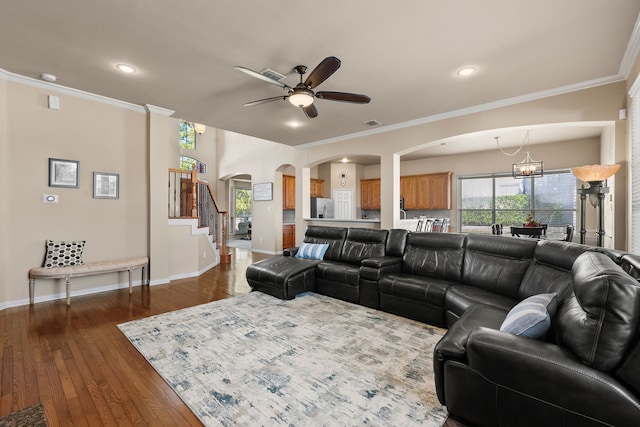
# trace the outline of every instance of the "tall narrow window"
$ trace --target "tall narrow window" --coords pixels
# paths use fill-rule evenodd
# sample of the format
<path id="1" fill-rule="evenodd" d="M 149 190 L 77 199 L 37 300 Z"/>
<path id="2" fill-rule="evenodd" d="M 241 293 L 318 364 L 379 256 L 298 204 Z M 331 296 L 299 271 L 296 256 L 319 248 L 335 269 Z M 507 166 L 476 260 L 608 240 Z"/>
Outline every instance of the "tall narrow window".
<path id="1" fill-rule="evenodd" d="M 629 247 L 631 252 L 636 253 L 640 253 L 640 77 L 634 81 L 629 92 L 631 99 L 631 111 L 630 115 L 631 123 L 631 171 L 631 220 L 629 225 L 631 230 L 631 241 Z"/>
<path id="2" fill-rule="evenodd" d="M 180 120 L 179 126 L 180 130 L 180 147 L 186 149 L 196 149 L 196 134 L 193 122 L 191 122 Z"/>

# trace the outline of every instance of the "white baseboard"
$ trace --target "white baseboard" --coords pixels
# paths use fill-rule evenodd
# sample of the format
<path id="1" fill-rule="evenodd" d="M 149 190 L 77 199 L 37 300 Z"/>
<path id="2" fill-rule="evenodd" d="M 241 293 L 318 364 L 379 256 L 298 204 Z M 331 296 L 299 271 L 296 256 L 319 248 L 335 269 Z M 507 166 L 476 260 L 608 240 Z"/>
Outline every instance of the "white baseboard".
<path id="1" fill-rule="evenodd" d="M 72 289 L 70 293 L 72 299 L 77 296 L 89 295 L 109 291 L 121 289 L 129 287 L 128 280 L 127 282 L 102 286 L 101 287 L 75 290 Z M 46 302 L 58 300 L 62 299 L 66 299 L 66 292 L 59 292 L 61 293 L 37 296 L 34 299 L 34 303 Z M 0 310 L 15 307 L 29 305 L 29 298 L 25 298 L 17 300 L 9 301 L 0 304 Z M 135 279 L 132 283 L 133 288 L 141 286 L 141 280 L 135 281 Z M 166 281 L 162 283 L 167 283 Z"/>

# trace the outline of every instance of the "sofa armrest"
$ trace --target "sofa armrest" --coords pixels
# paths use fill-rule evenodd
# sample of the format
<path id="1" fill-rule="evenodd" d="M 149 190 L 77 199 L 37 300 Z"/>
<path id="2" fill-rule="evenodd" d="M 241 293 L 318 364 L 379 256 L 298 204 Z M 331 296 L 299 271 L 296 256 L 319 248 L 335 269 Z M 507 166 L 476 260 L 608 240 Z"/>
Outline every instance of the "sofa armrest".
<path id="1" fill-rule="evenodd" d="M 289 256 L 294 257 L 296 254 L 299 248 L 300 247 L 290 247 L 292 248 L 287 248 L 283 250 L 283 255 L 285 256 Z"/>
<path id="2" fill-rule="evenodd" d="M 361 266 L 369 267 L 374 268 L 381 268 L 386 267 L 391 265 L 400 264 L 402 263 L 402 258 L 400 257 L 382 256 L 384 257 L 377 257 L 362 259 Z"/>
<path id="3" fill-rule="evenodd" d="M 367 258 L 362 260 L 359 273 L 361 278 L 374 282 L 378 282 L 383 275 L 394 273 L 401 272 L 402 268 L 402 258 L 396 257 L 374 257 L 372 258 Z"/>
<path id="4" fill-rule="evenodd" d="M 469 337 L 472 331 L 479 327 L 486 327 L 499 329 L 507 313 L 499 308 L 481 304 L 475 304 L 468 308 L 458 320 L 454 324 L 450 326 L 447 332 L 434 348 L 433 361 L 435 385 L 436 385 L 436 392 L 441 403 L 445 402 L 444 393 L 445 380 L 444 377 L 444 370 L 445 362 L 452 360 L 467 363 L 467 345 Z"/>
<path id="5" fill-rule="evenodd" d="M 591 368 L 585 365 L 567 349 L 551 343 L 514 335 L 487 328 L 481 327 L 475 329 L 469 336 L 467 344 L 467 356 L 469 368 L 500 388 L 515 391 L 521 395 L 545 402 L 553 406 L 584 415 L 616 425 L 632 425 L 631 421 L 640 417 L 640 401 L 620 382 L 611 375 Z"/>

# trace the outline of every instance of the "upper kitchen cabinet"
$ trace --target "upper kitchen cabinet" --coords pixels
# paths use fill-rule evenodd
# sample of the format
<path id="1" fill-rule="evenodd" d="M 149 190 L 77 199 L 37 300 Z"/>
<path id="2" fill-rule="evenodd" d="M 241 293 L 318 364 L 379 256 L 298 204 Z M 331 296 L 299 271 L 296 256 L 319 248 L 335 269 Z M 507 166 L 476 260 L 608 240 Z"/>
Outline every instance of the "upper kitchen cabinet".
<path id="1" fill-rule="evenodd" d="M 283 175 L 283 209 L 295 209 L 295 176 Z"/>
<path id="2" fill-rule="evenodd" d="M 361 209 L 366 210 L 380 210 L 381 206 L 380 197 L 380 187 L 381 181 L 378 177 L 378 179 L 363 179 L 360 181 L 361 191 Z"/>
<path id="3" fill-rule="evenodd" d="M 311 178 L 310 181 L 310 197 L 317 197 L 324 198 L 324 180 L 320 179 Z"/>
<path id="4" fill-rule="evenodd" d="M 451 209 L 451 188 L 452 172 L 444 172 L 442 173 L 406 176 L 400 177 L 400 189 L 401 197 L 404 198 L 404 210 L 431 209 Z"/>

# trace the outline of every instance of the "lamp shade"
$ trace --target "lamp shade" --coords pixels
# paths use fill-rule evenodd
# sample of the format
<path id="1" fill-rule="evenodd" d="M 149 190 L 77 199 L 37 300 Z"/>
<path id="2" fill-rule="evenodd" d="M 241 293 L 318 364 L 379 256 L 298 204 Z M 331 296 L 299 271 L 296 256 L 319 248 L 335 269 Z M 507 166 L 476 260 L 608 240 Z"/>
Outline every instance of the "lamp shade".
<path id="1" fill-rule="evenodd" d="M 582 181 L 588 182 L 603 181 L 617 173 L 621 166 L 620 164 L 611 164 L 601 165 L 595 164 L 593 165 L 588 165 L 572 168 L 571 171 L 574 176 Z"/>
<path id="2" fill-rule="evenodd" d="M 194 123 L 194 130 L 199 134 L 203 134 L 206 130 L 206 125 L 205 125 L 198 123 Z"/>

